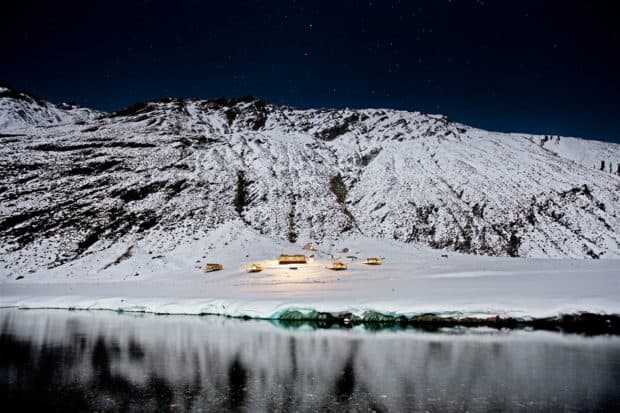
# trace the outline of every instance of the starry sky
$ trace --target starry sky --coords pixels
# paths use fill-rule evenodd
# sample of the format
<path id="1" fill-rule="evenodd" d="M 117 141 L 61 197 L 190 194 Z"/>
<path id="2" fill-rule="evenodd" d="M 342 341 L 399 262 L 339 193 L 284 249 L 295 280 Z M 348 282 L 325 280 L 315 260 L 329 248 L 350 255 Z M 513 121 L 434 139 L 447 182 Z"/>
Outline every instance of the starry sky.
<path id="1" fill-rule="evenodd" d="M 620 143 L 620 7 L 617 1 L 467 0 L 392 1 L 388 0 L 354 1 L 237 1 L 61 1 L 3 0 L 0 17 L 0 79 L 15 87 L 54 102 L 70 102 L 112 112 L 135 102 L 161 97 L 227 97 L 256 96 L 272 103 L 301 107 L 383 107 L 445 114 L 455 121 L 493 130 L 582 136 Z"/>

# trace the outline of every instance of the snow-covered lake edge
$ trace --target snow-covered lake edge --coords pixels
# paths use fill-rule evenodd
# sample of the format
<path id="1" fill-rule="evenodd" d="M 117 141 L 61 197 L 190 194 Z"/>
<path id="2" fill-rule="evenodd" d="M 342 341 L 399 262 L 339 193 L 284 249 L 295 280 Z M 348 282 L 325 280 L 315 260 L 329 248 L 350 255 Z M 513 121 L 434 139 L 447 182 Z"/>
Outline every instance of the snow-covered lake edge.
<path id="1" fill-rule="evenodd" d="M 431 327 L 456 325 L 475 326 L 553 328 L 577 328 L 585 331 L 594 327 L 603 331 L 620 331 L 620 277 L 617 259 L 529 259 L 479 256 L 453 253 L 396 242 L 387 242 L 365 238 L 349 239 L 330 245 L 319 245 L 319 251 L 309 252 L 294 245 L 249 233 L 242 237 L 232 235 L 235 231 L 222 231 L 230 237 L 219 240 L 204 258 L 196 260 L 196 250 L 207 250 L 198 242 L 175 249 L 165 256 L 154 259 L 147 246 L 135 243 L 130 256 L 110 267 L 107 263 L 116 262 L 129 246 L 123 245 L 87 256 L 69 265 L 20 275 L 7 273 L 0 282 L 0 307 L 96 310 L 187 315 L 218 315 L 230 317 L 277 320 L 291 322 L 310 321 L 327 325 L 365 323 L 405 324 Z M 277 256 L 283 253 L 305 253 L 310 257 L 308 263 L 294 266 L 278 265 Z M 325 267 L 336 259 L 348 262 L 347 271 L 331 271 Z M 205 261 L 223 264 L 223 270 L 206 274 L 201 268 Z M 375 255 L 383 257 L 383 264 L 379 266 L 363 265 L 363 258 Z M 260 263 L 264 269 L 258 273 L 247 273 L 249 263 Z"/>
<path id="2" fill-rule="evenodd" d="M 331 328 L 336 327 L 362 326 L 375 330 L 398 327 L 405 328 L 409 327 L 433 331 L 443 328 L 463 327 L 468 328 L 490 327 L 496 329 L 521 329 L 555 331 L 566 333 L 576 333 L 620 335 L 620 315 L 582 311 L 561 314 L 557 316 L 536 318 L 529 317 L 519 318 L 499 314 L 495 316 L 472 315 L 460 312 L 405 314 L 390 312 L 386 313 L 370 310 L 351 312 L 347 311 L 329 312 L 294 307 L 288 308 L 270 316 L 222 313 L 204 312 L 191 305 L 184 307 L 183 311 L 164 310 L 159 306 L 146 306 L 142 308 L 106 305 L 106 300 L 111 303 L 114 299 L 102 299 L 91 305 L 59 305 L 60 297 L 40 301 L 36 304 L 30 299 L 16 299 L 15 306 L 9 303 L 11 297 L 3 299 L 0 309 L 15 308 L 22 310 L 58 310 L 107 312 L 152 314 L 164 316 L 220 316 L 228 318 L 266 320 L 275 322 L 277 326 L 286 328 L 295 327 Z M 178 303 L 179 307 L 183 307 L 183 303 Z M 222 303 L 222 308 L 227 305 Z"/>

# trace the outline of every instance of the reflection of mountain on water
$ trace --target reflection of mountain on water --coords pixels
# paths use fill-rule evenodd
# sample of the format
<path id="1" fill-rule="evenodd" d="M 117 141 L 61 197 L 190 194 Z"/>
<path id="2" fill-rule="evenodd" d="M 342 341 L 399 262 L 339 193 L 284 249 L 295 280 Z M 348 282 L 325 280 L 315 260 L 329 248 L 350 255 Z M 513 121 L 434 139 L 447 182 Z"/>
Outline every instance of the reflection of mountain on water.
<path id="1" fill-rule="evenodd" d="M 246 388 L 247 380 L 247 371 L 237 355 L 232 362 L 229 369 L 229 384 L 228 382 L 230 408 L 234 411 L 239 411 L 243 407 L 246 395 L 247 387 Z"/>
<path id="2" fill-rule="evenodd" d="M 131 411 L 189 411 L 202 410 L 262 411 L 373 410 L 382 411 L 421 410 L 454 411 L 542 409 L 613 410 L 619 407 L 620 399 L 616 392 L 620 359 L 620 338 L 568 336 L 543 332 L 486 333 L 478 331 L 458 335 L 432 334 L 406 331 L 370 333 L 357 330 L 290 331 L 278 329 L 268 322 L 235 320 L 212 317 L 175 317 L 133 316 L 102 312 L 30 311 L 0 310 L 0 404 L 17 410 L 74 411 L 104 410 Z"/>

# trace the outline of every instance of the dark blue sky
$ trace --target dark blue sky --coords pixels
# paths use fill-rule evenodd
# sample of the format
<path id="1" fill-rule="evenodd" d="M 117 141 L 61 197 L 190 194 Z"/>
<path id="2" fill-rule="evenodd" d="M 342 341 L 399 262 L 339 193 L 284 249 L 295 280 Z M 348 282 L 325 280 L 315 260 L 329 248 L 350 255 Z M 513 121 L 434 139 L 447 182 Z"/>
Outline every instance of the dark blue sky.
<path id="1" fill-rule="evenodd" d="M 54 102 L 67 101 L 112 112 L 135 102 L 165 96 L 202 97 L 255 95 L 270 102 L 301 107 L 385 107 L 445 114 L 461 122 L 493 130 L 534 132 L 588 137 L 620 142 L 620 13 L 615 1 L 492 1 L 458 0 L 404 1 L 151 1 L 52 1 L 4 0 L 0 20 L 0 78 L 13 86 Z"/>

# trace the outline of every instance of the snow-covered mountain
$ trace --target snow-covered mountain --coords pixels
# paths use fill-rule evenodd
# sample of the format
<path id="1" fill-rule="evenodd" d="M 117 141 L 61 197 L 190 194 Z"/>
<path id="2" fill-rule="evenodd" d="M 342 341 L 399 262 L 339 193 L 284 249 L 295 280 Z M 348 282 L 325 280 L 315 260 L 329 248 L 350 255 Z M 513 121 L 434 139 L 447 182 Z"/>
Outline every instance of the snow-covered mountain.
<path id="1" fill-rule="evenodd" d="M 0 91 L 0 266 L 8 273 L 58 266 L 121 243 L 143 243 L 154 257 L 208 236 L 224 225 L 237 220 L 243 228 L 300 246 L 307 241 L 327 245 L 336 240 L 360 236 L 393 240 L 474 254 L 534 257 L 620 258 L 620 179 L 617 168 L 620 161 L 620 145 L 572 138 L 490 132 L 455 123 L 443 116 L 384 109 L 348 110 L 303 110 L 271 105 L 252 98 L 229 100 L 162 99 L 136 105 L 112 114 L 52 104 L 4 87 Z"/>
<path id="2" fill-rule="evenodd" d="M 0 131 L 5 131 L 13 129 L 22 129 L 29 126 L 34 127 L 41 127 L 85 121 L 96 117 L 101 114 L 96 111 L 74 105 L 66 104 L 61 104 L 57 105 L 35 97 L 27 93 L 15 90 L 0 82 Z"/>

